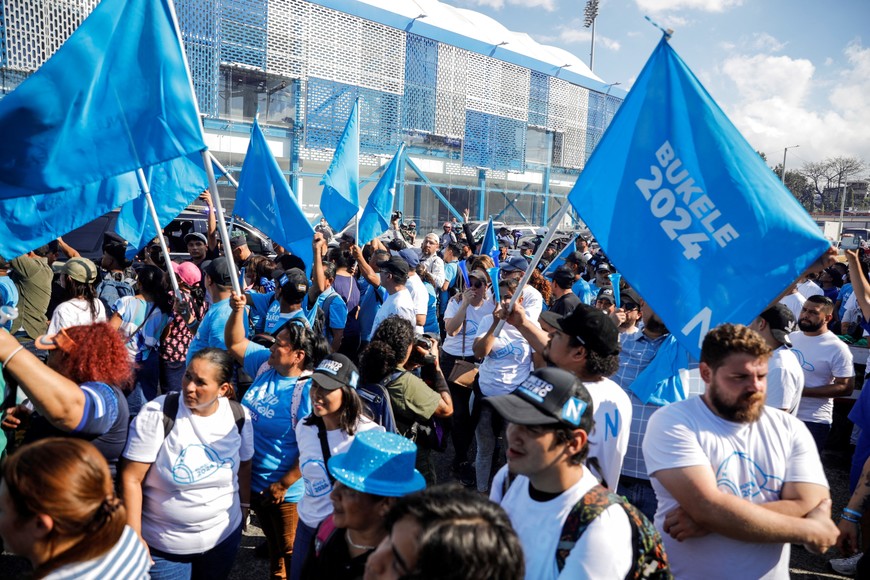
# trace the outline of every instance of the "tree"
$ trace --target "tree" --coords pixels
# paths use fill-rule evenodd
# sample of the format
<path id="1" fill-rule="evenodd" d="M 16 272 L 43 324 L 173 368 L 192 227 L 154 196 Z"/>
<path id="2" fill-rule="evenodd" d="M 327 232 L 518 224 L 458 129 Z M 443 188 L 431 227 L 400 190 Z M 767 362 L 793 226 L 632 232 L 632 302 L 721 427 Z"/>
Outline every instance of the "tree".
<path id="1" fill-rule="evenodd" d="M 793 170 L 787 170 L 785 176 L 785 186 L 793 195 L 810 213 L 815 208 L 813 203 L 815 190 L 810 184 L 806 177 L 799 171 Z M 782 164 L 779 162 L 773 170 L 776 175 L 781 179 L 782 175 Z"/>

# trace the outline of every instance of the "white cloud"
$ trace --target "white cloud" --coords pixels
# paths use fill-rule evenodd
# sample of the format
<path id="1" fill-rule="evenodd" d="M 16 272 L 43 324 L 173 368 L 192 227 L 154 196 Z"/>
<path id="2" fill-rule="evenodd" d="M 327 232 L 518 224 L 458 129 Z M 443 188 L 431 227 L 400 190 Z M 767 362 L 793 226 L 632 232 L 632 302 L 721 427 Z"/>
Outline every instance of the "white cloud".
<path id="1" fill-rule="evenodd" d="M 468 5 L 484 6 L 499 9 L 503 8 L 507 4 L 523 7 L 532 8 L 542 8 L 550 13 L 556 9 L 556 0 L 465 0 Z"/>
<path id="2" fill-rule="evenodd" d="M 794 163 L 798 165 L 804 161 L 818 161 L 831 156 L 841 155 L 856 156 L 870 160 L 870 83 L 870 50 L 853 41 L 844 51 L 848 64 L 834 79 L 820 78 L 815 66 L 808 60 L 768 54 L 736 55 L 726 59 L 719 70 L 728 82 L 723 93 L 715 97 L 734 123 L 755 149 L 766 152 L 774 164 L 784 147 L 799 144 Z"/>
<path id="3" fill-rule="evenodd" d="M 655 13 L 655 14 L 685 9 L 698 10 L 705 12 L 721 12 L 732 7 L 741 5 L 744 0 L 635 0 L 638 7 L 642 12 Z"/>
<path id="4" fill-rule="evenodd" d="M 570 25 L 566 26 L 558 26 L 556 38 L 550 37 L 550 38 L 566 44 L 588 44 L 591 40 L 591 30 L 585 28 L 580 25 L 577 26 Z M 596 48 L 602 47 L 615 52 L 620 50 L 621 46 L 620 42 L 599 33 L 595 37 Z"/>
<path id="5" fill-rule="evenodd" d="M 751 44 L 754 49 L 761 51 L 780 52 L 787 44 L 779 41 L 774 37 L 767 33 L 755 33 Z"/>

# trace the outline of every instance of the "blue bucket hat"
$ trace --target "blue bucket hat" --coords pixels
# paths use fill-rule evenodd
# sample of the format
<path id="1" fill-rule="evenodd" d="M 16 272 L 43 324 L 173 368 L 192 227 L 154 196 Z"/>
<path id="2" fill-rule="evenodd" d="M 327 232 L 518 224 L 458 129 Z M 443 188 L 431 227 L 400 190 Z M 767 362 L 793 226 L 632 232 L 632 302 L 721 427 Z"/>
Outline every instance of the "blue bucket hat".
<path id="1" fill-rule="evenodd" d="M 350 488 L 361 492 L 384 497 L 399 497 L 425 488 L 426 484 L 420 472 L 415 469 L 416 453 L 416 445 L 406 438 L 396 434 L 379 431 L 366 431 L 356 435 L 346 453 L 335 455 L 328 460 L 328 469 L 337 481 Z"/>

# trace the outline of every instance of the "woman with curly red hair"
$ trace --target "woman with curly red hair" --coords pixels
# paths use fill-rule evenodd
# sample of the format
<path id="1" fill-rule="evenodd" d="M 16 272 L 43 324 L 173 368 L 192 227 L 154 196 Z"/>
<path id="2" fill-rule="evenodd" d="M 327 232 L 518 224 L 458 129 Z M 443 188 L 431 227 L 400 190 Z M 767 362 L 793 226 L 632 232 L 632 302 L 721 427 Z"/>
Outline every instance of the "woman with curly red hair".
<path id="1" fill-rule="evenodd" d="M 133 371 L 123 339 L 107 322 L 64 329 L 54 335 L 42 335 L 34 342 L 37 348 L 50 351 L 45 365 L 36 357 L 22 348 L 16 339 L 6 331 L 0 331 L 0 363 L 16 379 L 28 398 L 28 402 L 6 410 L 1 426 L 8 429 L 18 428 L 23 420 L 30 420 L 25 443 L 53 436 L 65 436 L 88 440 L 97 447 L 107 460 L 114 477 L 117 463 L 126 442 L 129 416 L 126 399 L 122 390 L 131 384 Z"/>

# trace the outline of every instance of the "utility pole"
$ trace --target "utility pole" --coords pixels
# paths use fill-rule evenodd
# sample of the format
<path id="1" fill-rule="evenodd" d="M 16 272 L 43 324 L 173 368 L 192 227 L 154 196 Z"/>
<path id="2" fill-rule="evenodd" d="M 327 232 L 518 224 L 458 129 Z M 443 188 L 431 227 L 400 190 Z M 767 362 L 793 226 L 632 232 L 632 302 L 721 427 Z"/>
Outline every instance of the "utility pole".
<path id="1" fill-rule="evenodd" d="M 782 167 L 781 180 L 782 184 L 785 185 L 785 172 L 786 162 L 787 150 L 791 148 L 796 148 L 800 146 L 801 145 L 797 145 L 793 146 L 785 147 L 784 152 Z"/>

